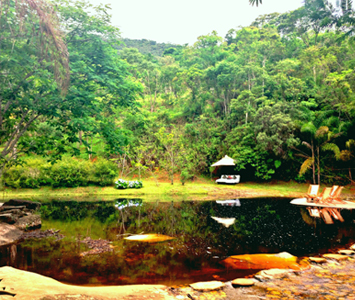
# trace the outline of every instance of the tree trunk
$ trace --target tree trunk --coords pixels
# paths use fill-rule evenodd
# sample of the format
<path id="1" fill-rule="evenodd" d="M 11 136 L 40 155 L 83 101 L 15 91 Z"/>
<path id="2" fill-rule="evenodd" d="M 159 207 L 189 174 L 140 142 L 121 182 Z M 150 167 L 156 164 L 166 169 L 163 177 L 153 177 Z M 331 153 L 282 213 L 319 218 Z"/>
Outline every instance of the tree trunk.
<path id="1" fill-rule="evenodd" d="M 264 78 L 265 74 L 265 68 L 266 58 L 264 55 L 263 62 L 263 73 L 262 88 L 262 96 L 264 96 L 265 84 L 265 76 Z"/>
<path id="2" fill-rule="evenodd" d="M 320 179 L 320 149 L 318 145 L 317 148 L 317 164 L 318 178 L 318 182 L 319 186 L 321 184 Z"/>
<path id="3" fill-rule="evenodd" d="M 171 185 L 175 184 L 174 183 L 174 154 L 172 150 L 171 166 Z"/>
<path id="4" fill-rule="evenodd" d="M 312 163 L 313 179 L 313 184 L 316 184 L 316 180 L 315 175 L 316 174 L 315 167 L 315 159 L 314 150 L 313 139 L 312 142 L 312 147 L 311 152 L 312 150 Z"/>
<path id="5" fill-rule="evenodd" d="M 314 81 L 315 85 L 317 85 L 316 78 L 316 68 L 317 67 L 313 66 L 313 71 Z"/>

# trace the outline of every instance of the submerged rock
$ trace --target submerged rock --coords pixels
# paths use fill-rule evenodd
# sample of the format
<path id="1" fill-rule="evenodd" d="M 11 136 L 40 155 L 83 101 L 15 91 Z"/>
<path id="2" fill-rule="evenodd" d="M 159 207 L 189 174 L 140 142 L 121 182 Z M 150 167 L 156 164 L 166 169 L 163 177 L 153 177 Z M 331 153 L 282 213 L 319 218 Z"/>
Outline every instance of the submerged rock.
<path id="1" fill-rule="evenodd" d="M 44 231 L 38 230 L 36 230 L 23 233 L 22 238 L 25 239 L 29 239 L 33 238 L 38 239 L 51 237 L 55 237 L 57 241 L 65 237 L 63 236 L 65 235 L 59 234 L 60 230 L 57 230 L 49 229 Z"/>
<path id="2" fill-rule="evenodd" d="M 81 241 L 80 242 L 87 245 L 91 250 L 87 251 L 81 253 L 80 256 L 94 255 L 103 253 L 113 251 L 113 250 L 110 244 L 110 241 L 106 240 L 99 239 L 97 240 L 92 239 L 89 237 L 88 237 Z"/>
<path id="3" fill-rule="evenodd" d="M 135 235 L 124 238 L 124 239 L 133 241 L 148 242 L 152 243 L 172 240 L 175 238 L 169 236 L 158 234 L 143 234 L 141 235 Z"/>
<path id="4" fill-rule="evenodd" d="M 226 266 L 234 269 L 262 269 L 283 268 L 281 269 L 288 268 L 299 270 L 303 267 L 297 263 L 298 258 L 286 252 L 284 252 L 277 254 L 253 254 L 237 255 L 231 256 L 226 259 L 222 261 Z"/>

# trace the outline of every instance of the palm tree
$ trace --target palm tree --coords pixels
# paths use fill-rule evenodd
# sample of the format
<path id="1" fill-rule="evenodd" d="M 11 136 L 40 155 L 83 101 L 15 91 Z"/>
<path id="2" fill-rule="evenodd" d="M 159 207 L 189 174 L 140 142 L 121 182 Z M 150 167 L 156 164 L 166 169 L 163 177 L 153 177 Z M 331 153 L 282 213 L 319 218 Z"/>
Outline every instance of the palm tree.
<path id="1" fill-rule="evenodd" d="M 340 158 L 342 161 L 349 162 L 353 160 L 355 155 L 355 140 L 351 139 L 346 142 L 346 149 L 341 151 L 340 154 Z M 348 167 L 349 173 L 349 179 L 353 185 L 355 183 L 352 179 L 351 167 L 350 166 Z"/>
<path id="2" fill-rule="evenodd" d="M 339 148 L 336 144 L 331 141 L 340 135 L 341 133 L 334 134 L 334 133 L 330 131 L 328 126 L 321 126 L 318 128 L 311 122 L 302 125 L 301 132 L 309 133 L 310 137 L 310 142 L 304 141 L 301 143 L 311 150 L 311 155 L 304 153 L 297 154 L 300 156 L 306 158 L 306 159 L 301 166 L 299 173 L 300 176 L 304 175 L 308 169 L 312 168 L 313 178 L 313 183 L 316 184 L 316 172 L 317 174 L 317 180 L 319 185 L 320 183 L 321 172 L 320 168 L 321 154 L 321 150 L 328 151 L 332 151 L 336 159 L 340 159 L 340 152 Z"/>
<path id="3" fill-rule="evenodd" d="M 262 0 L 249 0 L 249 3 L 252 5 L 254 5 L 259 6 L 257 5 L 262 4 Z"/>

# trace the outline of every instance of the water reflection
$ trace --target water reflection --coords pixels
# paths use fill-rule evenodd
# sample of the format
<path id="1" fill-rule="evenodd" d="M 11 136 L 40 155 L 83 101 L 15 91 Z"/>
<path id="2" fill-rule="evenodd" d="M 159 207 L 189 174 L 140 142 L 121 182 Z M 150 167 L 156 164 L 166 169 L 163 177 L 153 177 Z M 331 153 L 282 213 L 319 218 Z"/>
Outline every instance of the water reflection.
<path id="1" fill-rule="evenodd" d="M 38 240 L 31 239 L 1 250 L 0 265 L 8 265 L 46 275 L 64 282 L 79 284 L 111 284 L 158 283 L 170 285 L 202 280 L 229 279 L 242 276 L 255 271 L 228 271 L 220 262 L 228 256 L 249 253 L 275 253 L 285 251 L 298 256 L 321 253 L 334 248 L 354 241 L 353 216 L 351 211 L 343 211 L 345 222 L 327 225 L 318 220 L 309 217 L 306 210 L 289 204 L 290 199 L 234 199 L 230 202 L 210 201 L 159 202 L 147 203 L 137 200 L 120 199 L 112 202 L 90 202 L 60 201 L 44 202 L 41 210 L 43 229 L 57 228 L 66 237 L 59 241 L 55 237 Z M 153 233 L 175 238 L 165 242 L 146 243 L 124 239 L 130 236 Z M 93 239 L 99 242 L 89 242 Z"/>

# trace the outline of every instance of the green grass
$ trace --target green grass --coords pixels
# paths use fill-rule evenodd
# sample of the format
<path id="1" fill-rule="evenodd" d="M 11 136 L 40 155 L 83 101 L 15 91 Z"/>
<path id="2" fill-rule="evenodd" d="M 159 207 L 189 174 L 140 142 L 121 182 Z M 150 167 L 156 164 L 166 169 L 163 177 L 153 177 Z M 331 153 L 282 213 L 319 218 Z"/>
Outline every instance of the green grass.
<path id="1" fill-rule="evenodd" d="M 143 188 L 139 189 L 132 189 L 118 190 L 113 187 L 99 187 L 95 186 L 72 188 L 57 188 L 45 187 L 38 189 L 14 189 L 6 188 L 0 192 L 0 199 L 18 198 L 33 199 L 61 199 L 66 200 L 70 199 L 75 200 L 111 200 L 119 198 L 142 198 L 149 201 L 196 200 L 231 199 L 241 197 L 300 197 L 307 191 L 309 184 L 303 183 L 275 181 L 276 182 L 260 183 L 247 182 L 234 185 L 219 185 L 210 179 L 200 177 L 196 180 L 187 182 L 183 187 L 177 179 L 172 186 L 166 179 L 156 180 L 153 178 L 147 178 L 143 179 Z M 354 195 L 354 191 L 351 191 L 349 187 L 345 187 L 343 194 L 345 196 Z M 126 178 L 125 179 L 130 180 L 133 178 Z"/>

